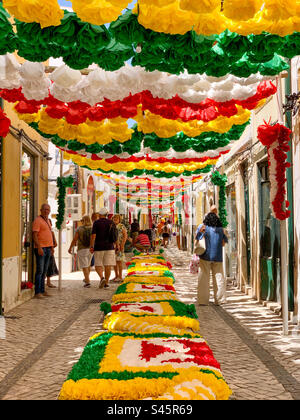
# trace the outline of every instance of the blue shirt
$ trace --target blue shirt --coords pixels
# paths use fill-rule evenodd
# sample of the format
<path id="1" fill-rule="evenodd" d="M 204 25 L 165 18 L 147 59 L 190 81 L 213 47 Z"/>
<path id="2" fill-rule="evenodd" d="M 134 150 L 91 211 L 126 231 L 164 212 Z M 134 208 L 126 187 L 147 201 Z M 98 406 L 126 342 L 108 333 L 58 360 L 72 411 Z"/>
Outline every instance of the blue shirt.
<path id="1" fill-rule="evenodd" d="M 196 232 L 196 240 L 201 240 L 204 234 L 206 249 L 204 254 L 200 256 L 200 258 L 209 261 L 222 262 L 223 260 L 222 243 L 223 239 L 227 244 L 228 240 L 226 236 L 222 227 L 217 227 L 205 226 L 205 234 L 201 233 L 200 230 L 203 225 L 202 223 L 198 228 Z"/>

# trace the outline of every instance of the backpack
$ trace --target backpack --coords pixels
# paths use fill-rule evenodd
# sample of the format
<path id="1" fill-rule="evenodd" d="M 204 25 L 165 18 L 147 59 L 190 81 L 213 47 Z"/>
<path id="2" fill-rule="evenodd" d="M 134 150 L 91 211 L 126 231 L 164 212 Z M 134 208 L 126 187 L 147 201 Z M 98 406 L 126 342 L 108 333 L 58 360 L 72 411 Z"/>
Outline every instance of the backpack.
<path id="1" fill-rule="evenodd" d="M 80 229 L 80 240 L 83 245 L 85 248 L 89 248 L 90 246 L 91 228 L 87 228 L 83 227 L 85 228 Z"/>
<path id="2" fill-rule="evenodd" d="M 118 231 L 116 226 L 115 223 L 112 222 L 110 225 L 109 229 L 108 238 L 108 242 L 111 243 L 115 243 L 117 241 L 118 237 Z"/>

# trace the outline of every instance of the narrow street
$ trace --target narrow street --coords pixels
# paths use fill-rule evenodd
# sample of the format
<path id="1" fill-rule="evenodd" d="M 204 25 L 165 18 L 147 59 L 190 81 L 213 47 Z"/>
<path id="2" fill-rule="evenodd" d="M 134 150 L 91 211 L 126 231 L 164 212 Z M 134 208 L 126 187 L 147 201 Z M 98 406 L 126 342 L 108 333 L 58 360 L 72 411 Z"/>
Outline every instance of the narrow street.
<path id="1" fill-rule="evenodd" d="M 73 365 L 78 359 L 89 337 L 100 330 L 103 316 L 99 309 L 100 301 L 110 301 L 118 285 L 111 282 L 109 289 L 98 289 L 97 273 L 92 272 L 92 287 L 88 289 L 82 287 L 82 275 L 80 271 L 63 276 L 63 290 L 51 289 L 51 297 L 40 300 L 31 300 L 17 307 L 6 314 L 6 339 L 0 339 L 0 400 L 56 400 L 61 387 Z M 221 306 L 210 305 L 197 307 L 200 324 L 200 332 L 206 340 L 220 364 L 225 378 L 233 392 L 231 400 L 300 400 L 300 336 L 293 333 L 291 324 L 291 334 L 285 338 L 282 334 L 282 319 L 270 310 L 239 291 L 231 284 L 227 284 L 227 303 Z M 172 247 L 164 253 L 173 265 L 173 271 L 176 281 L 175 286 L 179 299 L 185 303 L 196 303 L 197 276 L 189 274 L 189 258 L 186 253 Z M 53 283 L 57 285 L 57 280 L 53 279 Z"/>

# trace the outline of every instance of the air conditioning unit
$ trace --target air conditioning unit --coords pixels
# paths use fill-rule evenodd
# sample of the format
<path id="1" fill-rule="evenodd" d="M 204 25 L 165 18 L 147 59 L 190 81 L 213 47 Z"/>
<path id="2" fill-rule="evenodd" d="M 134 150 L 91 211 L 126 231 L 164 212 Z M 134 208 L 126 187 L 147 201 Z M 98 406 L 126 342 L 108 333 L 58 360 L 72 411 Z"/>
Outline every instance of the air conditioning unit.
<path id="1" fill-rule="evenodd" d="M 65 212 L 66 220 L 79 221 L 82 219 L 82 195 L 80 194 L 69 194 L 67 195 L 66 196 L 66 203 Z"/>

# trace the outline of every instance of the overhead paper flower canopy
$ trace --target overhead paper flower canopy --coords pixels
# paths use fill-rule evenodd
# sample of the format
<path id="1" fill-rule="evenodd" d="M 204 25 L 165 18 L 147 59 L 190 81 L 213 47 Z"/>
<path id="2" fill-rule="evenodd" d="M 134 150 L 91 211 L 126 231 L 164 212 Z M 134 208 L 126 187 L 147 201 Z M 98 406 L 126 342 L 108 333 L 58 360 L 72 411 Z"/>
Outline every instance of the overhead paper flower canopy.
<path id="1" fill-rule="evenodd" d="M 270 79 L 289 67 L 282 57 L 290 58 L 299 53 L 298 31 L 300 3 L 295 1 L 253 0 L 242 6 L 235 0 L 220 1 L 216 0 L 138 0 L 134 9 L 123 12 L 130 2 L 115 0 L 71 1 L 73 12 L 62 10 L 56 0 L 41 4 L 35 0 L 4 0 L 0 10 L 0 33 L 5 34 L 0 42 L 0 97 L 15 103 L 14 108 L 19 117 L 65 152 L 66 157 L 81 166 L 100 171 L 105 174 L 126 171 L 129 178 L 144 176 L 163 178 L 189 177 L 209 172 L 219 158 L 230 150 L 231 143 L 240 138 L 250 120 L 251 111 L 261 106 L 264 100 L 277 91 Z M 66 64 L 47 74 L 42 63 L 50 57 L 62 57 Z M 21 65 L 8 53 L 15 51 L 28 60 Z M 99 65 L 83 73 L 79 71 L 93 63 Z M 128 118 L 135 119 L 136 125 L 127 125 Z"/>
<path id="2" fill-rule="evenodd" d="M 227 28 L 231 30 L 243 34 L 267 32 L 278 34 L 289 34 L 299 29 L 300 2 L 296 0 L 248 0 L 245 5 L 241 5 L 239 0 L 228 0 L 220 2 L 219 0 L 139 0 L 133 12 L 137 14 L 139 23 L 145 27 L 160 32 L 183 34 L 192 29 L 197 33 L 208 35 L 221 32 Z M 23 22 L 38 22 L 42 27 L 59 26 L 64 14 L 56 0 L 48 0 L 45 4 L 34 0 L 3 0 L 3 5 L 10 13 Z M 102 25 L 117 19 L 122 12 L 129 4 L 129 0 L 71 0 L 72 6 L 74 11 L 81 20 L 96 25 Z"/>

